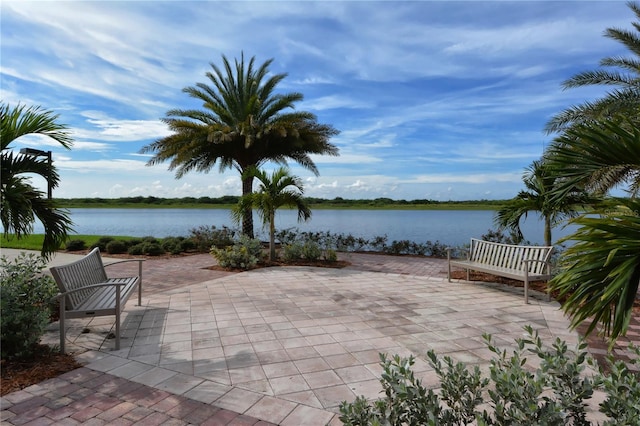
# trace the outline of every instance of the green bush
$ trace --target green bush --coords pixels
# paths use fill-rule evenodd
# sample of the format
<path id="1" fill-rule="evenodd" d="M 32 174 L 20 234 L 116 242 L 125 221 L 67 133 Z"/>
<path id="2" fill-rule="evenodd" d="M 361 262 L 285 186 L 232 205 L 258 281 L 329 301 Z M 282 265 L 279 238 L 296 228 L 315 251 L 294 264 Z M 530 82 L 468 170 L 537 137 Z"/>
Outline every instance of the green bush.
<path id="1" fill-rule="evenodd" d="M 380 355 L 383 372 L 380 380 L 385 396 L 371 403 L 361 396 L 352 403 L 343 402 L 340 407 L 340 420 L 346 425 L 464 425 L 468 424 L 489 425 L 590 425 L 587 415 L 585 401 L 592 397 L 594 390 L 602 389 L 607 397 L 600 405 L 600 411 L 610 418 L 603 425 L 640 425 L 640 382 L 636 374 L 622 362 L 609 359 L 610 373 L 604 374 L 600 369 L 592 377 L 585 374 L 585 364 L 597 365 L 587 356 L 586 343 L 580 342 L 575 351 L 569 351 L 565 342 L 558 338 L 550 347 L 544 347 L 537 333 L 530 327 L 525 327 L 529 337 L 516 340 L 518 348 L 510 355 L 494 346 L 489 335 L 484 335 L 489 350 L 495 354 L 490 363 L 489 378 L 484 377 L 478 365 L 471 370 L 463 363 L 455 363 L 448 355 L 440 360 L 432 350 L 426 354 L 440 381 L 440 390 L 426 389 L 410 368 L 415 362 L 414 357 L 402 358 L 397 355 L 388 360 L 385 354 Z M 539 358 L 539 366 L 535 372 L 526 366 L 526 354 Z M 640 367 L 640 348 L 631 346 L 638 356 L 632 363 Z"/>
<path id="2" fill-rule="evenodd" d="M 308 241 L 304 243 L 302 249 L 302 253 L 305 259 L 311 261 L 315 261 L 319 259 L 322 255 L 322 251 L 319 245 L 312 241 Z"/>
<path id="3" fill-rule="evenodd" d="M 283 253 L 283 257 L 285 261 L 293 261 L 302 259 L 303 255 L 303 245 L 299 242 L 295 241 L 284 245 Z"/>
<path id="4" fill-rule="evenodd" d="M 220 248 L 230 246 L 234 244 L 234 236 L 236 235 L 236 231 L 225 226 L 219 229 L 214 226 L 199 226 L 201 227 L 190 229 L 190 238 L 195 245 L 196 250 L 202 252 L 206 252 L 210 251 L 212 247 Z"/>
<path id="5" fill-rule="evenodd" d="M 227 268 L 236 268 L 246 270 L 253 268 L 259 262 L 262 257 L 262 246 L 260 240 L 256 239 L 251 239 L 243 234 L 238 241 L 231 246 L 223 248 L 212 247 L 210 252 L 217 261 L 220 266 Z"/>
<path id="6" fill-rule="evenodd" d="M 142 245 L 142 249 L 144 254 L 151 256 L 157 256 L 161 255 L 165 253 L 165 251 L 162 247 L 158 242 L 145 241 Z"/>
<path id="7" fill-rule="evenodd" d="M 67 242 L 65 247 L 67 251 L 78 251 L 86 249 L 86 245 L 85 241 L 77 239 L 75 240 L 71 240 Z"/>
<path id="8" fill-rule="evenodd" d="M 336 251 L 332 249 L 327 249 L 329 250 L 326 250 L 324 255 L 324 259 L 329 262 L 337 262 L 338 258 L 337 253 Z"/>
<path id="9" fill-rule="evenodd" d="M 104 236 L 100 237 L 98 241 L 91 246 L 91 249 L 98 247 L 101 252 L 105 252 L 106 251 L 106 247 L 108 243 L 114 240 L 114 237 Z"/>
<path id="10" fill-rule="evenodd" d="M 161 247 L 166 251 L 172 254 L 181 254 L 184 250 L 182 244 L 184 237 L 168 237 L 163 239 L 161 243 Z"/>
<path id="11" fill-rule="evenodd" d="M 106 252 L 110 254 L 115 254 L 126 253 L 127 251 L 127 246 L 126 242 L 119 240 L 113 240 L 106 244 Z"/>
<path id="12" fill-rule="evenodd" d="M 50 321 L 51 315 L 52 299 L 58 292 L 57 286 L 51 277 L 42 273 L 46 265 L 43 259 L 32 254 L 27 255 L 21 254 L 12 263 L 5 257 L 0 258 L 0 302 L 1 312 L 0 321 L 1 337 L 0 346 L 2 359 L 19 358 L 26 358 L 33 354 L 34 350 Z"/>
<path id="13" fill-rule="evenodd" d="M 127 253 L 130 255 L 134 255 L 138 256 L 143 255 L 145 254 L 144 249 L 144 245 L 143 243 L 139 243 L 137 244 L 132 246 L 128 248 Z"/>

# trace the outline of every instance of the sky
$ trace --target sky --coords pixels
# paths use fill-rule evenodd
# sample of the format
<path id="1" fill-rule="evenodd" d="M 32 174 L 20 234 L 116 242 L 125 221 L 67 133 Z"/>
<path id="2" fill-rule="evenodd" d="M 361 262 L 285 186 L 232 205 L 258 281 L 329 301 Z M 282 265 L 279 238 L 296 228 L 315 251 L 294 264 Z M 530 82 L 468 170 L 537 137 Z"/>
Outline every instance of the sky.
<path id="1" fill-rule="evenodd" d="M 241 183 L 237 170 L 192 172 L 178 180 L 166 163 L 147 167 L 150 154 L 140 155 L 140 148 L 171 133 L 161 120 L 169 110 L 203 107 L 181 90 L 197 83 L 210 83 L 206 76 L 212 63 L 221 66 L 223 54 L 232 62 L 242 54 L 260 64 L 272 58 L 271 74 L 288 74 L 275 91 L 279 93 L 301 92 L 305 97 L 295 108 L 315 114 L 319 123 L 329 124 L 341 132 L 329 141 L 339 148 L 340 156 L 313 156 L 320 176 L 290 162 L 291 173 L 303 179 L 305 195 L 319 198 L 469 200 L 513 198 L 521 189 L 524 169 L 541 156 L 553 136 L 544 133 L 545 122 L 565 108 L 604 96 L 607 88 L 595 87 L 562 90 L 562 82 L 578 72 L 597 69 L 601 58 L 629 54 L 620 43 L 602 36 L 609 27 L 631 29 L 634 16 L 624 1 L 514 1 L 319 1 L 1 1 L 0 6 L 0 83 L 2 103 L 42 107 L 59 115 L 58 122 L 67 125 L 75 142 L 70 151 L 49 139 L 32 136 L 20 137 L 10 147 L 16 151 L 25 147 L 51 151 L 62 180 L 52 195 L 59 198 L 156 196 L 166 198 L 241 195 Z M 33 184 L 46 192 L 46 181 L 34 176 Z"/>

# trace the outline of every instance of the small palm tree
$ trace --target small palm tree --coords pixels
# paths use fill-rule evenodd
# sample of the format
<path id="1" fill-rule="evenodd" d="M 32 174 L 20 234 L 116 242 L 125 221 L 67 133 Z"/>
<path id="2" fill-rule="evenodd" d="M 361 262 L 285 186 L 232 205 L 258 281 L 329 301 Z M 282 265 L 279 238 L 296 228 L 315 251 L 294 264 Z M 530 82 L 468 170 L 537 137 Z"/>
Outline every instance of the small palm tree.
<path id="1" fill-rule="evenodd" d="M 591 320 L 586 334 L 591 333 L 599 323 L 603 326 L 602 332 L 609 337 L 612 345 L 618 336 L 625 334 L 629 324 L 640 283 L 640 200 L 636 199 L 612 200 L 607 212 L 598 217 L 583 216 L 572 222 L 581 227 L 573 234 L 564 238 L 575 242 L 561 256 L 561 272 L 549 282 L 549 291 L 558 291 L 560 298 L 568 297 L 563 303 L 563 310 L 571 316 L 572 326 L 575 327 L 585 320 Z"/>
<path id="2" fill-rule="evenodd" d="M 73 142 L 65 126 L 56 122 L 59 116 L 38 107 L 28 107 L 21 105 L 12 108 L 3 102 L 0 106 L 0 136 L 1 152 L 0 157 L 1 177 L 0 195 L 1 201 L 0 219 L 4 228 L 5 235 L 14 234 L 19 239 L 32 233 L 36 217 L 43 223 L 45 235 L 41 254 L 46 257 L 57 250 L 66 239 L 72 223 L 67 214 L 55 207 L 54 201 L 46 197 L 44 193 L 34 188 L 25 174 L 35 174 L 45 178 L 52 189 L 59 184 L 59 176 L 54 166 L 47 161 L 33 156 L 13 153 L 10 149 L 10 143 L 25 135 L 34 134 L 46 136 L 58 142 L 68 150 Z"/>
<path id="3" fill-rule="evenodd" d="M 527 190 L 521 192 L 497 212 L 494 221 L 501 228 L 509 228 L 519 241 L 524 238 L 520 227 L 521 218 L 526 218 L 529 212 L 534 211 L 538 212 L 544 221 L 544 237 L 545 245 L 552 246 L 552 228 L 564 220 L 578 215 L 578 210 L 583 208 L 590 201 L 585 193 L 573 187 L 573 192 L 558 200 L 552 198 L 557 178 L 552 174 L 542 161 L 534 161 L 526 170 L 523 180 Z"/>
<path id="4" fill-rule="evenodd" d="M 286 165 L 288 160 L 293 160 L 317 175 L 318 171 L 309 154 L 338 155 L 338 148 L 329 143 L 329 139 L 339 132 L 331 126 L 317 123 L 315 116 L 309 112 L 286 112 L 304 98 L 301 93 L 276 94 L 275 89 L 287 74 L 276 74 L 269 76 L 269 67 L 273 60 L 268 60 L 256 69 L 254 56 L 245 64 L 244 55 L 232 66 L 223 54 L 223 70 L 211 63 L 213 71 L 205 73 L 212 86 L 202 83 L 182 90 L 190 96 L 202 102 L 202 109 L 186 110 L 171 109 L 163 120 L 173 133 L 142 148 L 141 153 L 155 153 L 147 165 L 154 165 L 169 160 L 169 170 L 176 169 L 176 179 L 191 171 L 209 172 L 217 163 L 221 172 L 232 167 L 241 173 L 242 179 L 242 195 L 252 193 L 253 175 L 245 172 L 252 167 L 259 167 L 270 161 Z M 251 210 L 243 212 L 242 232 L 253 239 L 253 222 Z"/>
<path id="5" fill-rule="evenodd" d="M 639 21 L 632 23 L 635 31 L 616 28 L 608 28 L 605 32 L 604 36 L 622 43 L 633 55 L 629 57 L 605 57 L 600 62 L 602 69 L 580 73 L 563 82 L 564 89 L 596 85 L 611 86 L 615 88 L 601 99 L 571 107 L 554 116 L 547 124 L 545 129 L 548 133 L 561 132 L 575 124 L 606 118 L 620 114 L 637 113 L 640 103 L 640 5 L 634 2 L 626 3 Z"/>
<path id="6" fill-rule="evenodd" d="M 298 177 L 290 176 L 288 168 L 281 167 L 274 171 L 270 176 L 265 172 L 254 167 L 248 169 L 243 175 L 243 179 L 250 175 L 259 180 L 260 186 L 257 191 L 243 196 L 232 212 L 235 220 L 240 222 L 245 211 L 255 208 L 262 220 L 264 226 L 269 226 L 270 244 L 270 261 L 276 261 L 275 242 L 275 214 L 277 209 L 286 206 L 297 208 L 299 222 L 311 218 L 311 211 L 303 196 L 303 183 Z"/>

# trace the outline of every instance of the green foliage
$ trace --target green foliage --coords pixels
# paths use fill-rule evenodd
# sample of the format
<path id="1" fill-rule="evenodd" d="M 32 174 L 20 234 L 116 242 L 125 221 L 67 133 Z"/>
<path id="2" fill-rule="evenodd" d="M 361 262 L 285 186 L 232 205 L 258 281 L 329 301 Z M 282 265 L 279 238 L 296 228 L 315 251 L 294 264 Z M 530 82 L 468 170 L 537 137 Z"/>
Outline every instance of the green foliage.
<path id="1" fill-rule="evenodd" d="M 35 347 L 44 333 L 51 317 L 51 300 L 57 293 L 57 287 L 52 278 L 42 273 L 46 265 L 44 258 L 22 254 L 11 263 L 5 256 L 0 259 L 0 303 L 2 314 L 0 318 L 1 328 L 1 354 L 3 359 L 16 358 L 25 358 L 31 355 Z"/>
<path id="2" fill-rule="evenodd" d="M 195 249 L 195 243 L 190 239 L 183 237 L 167 237 L 162 240 L 161 247 L 167 252 L 174 254 L 179 254 L 191 250 Z"/>
<path id="3" fill-rule="evenodd" d="M 0 176 L 0 220 L 5 236 L 12 233 L 18 240 L 28 236 L 33 232 L 33 226 L 37 219 L 42 223 L 45 231 L 40 253 L 47 258 L 61 247 L 67 238 L 68 233 L 72 231 L 72 223 L 67 211 L 58 208 L 51 196 L 35 188 L 32 184 L 29 176 L 36 175 L 46 180 L 50 192 L 59 185 L 60 177 L 51 156 L 51 151 L 36 150 L 35 154 L 23 153 L 15 153 L 11 148 L 12 143 L 23 136 L 36 135 L 56 141 L 69 150 L 73 142 L 67 126 L 58 123 L 59 116 L 38 106 L 30 107 L 19 104 L 12 107 L 0 100 Z"/>
<path id="4" fill-rule="evenodd" d="M 607 399 L 600 405 L 600 411 L 607 415 L 611 420 L 605 421 L 604 426 L 627 425 L 636 425 L 640 424 L 640 381 L 637 373 L 632 372 L 622 361 L 614 361 L 613 358 L 609 358 L 609 373 L 605 375 L 601 378 L 601 383 L 607 395 Z M 630 346 L 630 348 L 635 354 L 635 364 L 640 367 L 640 347 Z"/>
<path id="5" fill-rule="evenodd" d="M 200 227 L 190 229 L 190 238 L 194 243 L 198 252 L 206 252 L 210 251 L 211 247 L 215 247 L 219 248 L 229 246 L 233 244 L 236 231 L 224 226 L 220 229 L 216 228 L 216 226 L 200 226 Z"/>
<path id="6" fill-rule="evenodd" d="M 262 247 L 261 242 L 257 239 L 252 239 L 243 234 L 238 241 L 231 246 L 223 248 L 212 247 L 210 252 L 217 261 L 219 265 L 225 268 L 234 268 L 246 270 L 253 268 L 262 259 Z"/>
<path id="7" fill-rule="evenodd" d="M 360 237 L 356 237 L 350 234 L 333 234 L 329 231 L 323 232 L 302 232 L 297 229 L 287 229 L 276 232 L 276 237 L 285 247 L 296 242 L 303 244 L 308 241 L 318 244 L 325 253 L 325 257 L 328 250 L 347 252 L 352 251 L 362 251 L 366 250 L 398 255 L 404 254 L 419 255 L 438 257 L 446 257 L 446 250 L 448 246 L 438 241 L 427 241 L 424 243 L 418 243 L 407 240 L 393 241 L 391 245 L 387 245 L 387 236 L 377 236 L 370 240 Z"/>
<path id="8" fill-rule="evenodd" d="M 582 217 L 573 221 L 581 227 L 573 234 L 564 238 L 574 242 L 562 255 L 560 260 L 561 272 L 549 282 L 550 291 L 558 291 L 560 298 L 567 297 L 561 308 L 570 315 L 574 327 L 585 321 L 590 321 L 588 333 L 592 332 L 598 325 L 602 326 L 604 334 L 610 337 L 611 343 L 627 329 L 640 282 L 640 199 L 620 199 L 610 206 L 610 210 L 601 212 L 601 217 Z"/>
<path id="9" fill-rule="evenodd" d="M 75 240 L 71 240 L 66 243 L 66 250 L 69 251 L 76 251 L 85 250 L 86 248 L 86 244 L 84 240 L 78 239 L 73 239 Z"/>
<path id="10" fill-rule="evenodd" d="M 319 245 L 312 241 L 308 241 L 303 244 L 302 250 L 302 254 L 304 258 L 310 261 L 315 261 L 319 259 L 322 255 L 322 251 Z"/>
<path id="11" fill-rule="evenodd" d="M 100 237 L 96 243 L 92 244 L 90 248 L 92 249 L 98 247 L 101 252 L 106 252 L 106 248 L 107 244 L 115 239 L 115 238 L 108 236 L 102 236 L 104 237 Z"/>
<path id="12" fill-rule="evenodd" d="M 329 262 L 337 262 L 338 258 L 337 253 L 335 250 L 331 249 L 327 249 L 324 253 L 324 259 Z"/>
<path id="13" fill-rule="evenodd" d="M 113 240 L 106 244 L 106 252 L 110 254 L 115 254 L 126 253 L 127 251 L 127 243 L 123 241 L 119 240 Z"/>
<path id="14" fill-rule="evenodd" d="M 485 335 L 487 346 L 495 355 L 491 361 L 488 379 L 477 366 L 470 370 L 464 363 L 453 361 L 448 355 L 441 359 L 431 350 L 427 354 L 429 362 L 440 380 L 439 392 L 425 388 L 410 367 L 415 363 L 414 357 L 402 358 L 397 355 L 390 359 L 384 354 L 380 354 L 383 372 L 380 380 L 385 396 L 370 403 L 360 396 L 353 403 L 343 402 L 340 407 L 340 419 L 346 426 L 373 425 L 461 425 L 471 424 L 486 425 L 591 425 L 587 418 L 586 403 L 596 390 L 603 390 L 607 396 L 599 410 L 610 418 L 605 425 L 636 425 L 640 419 L 640 386 L 637 375 L 622 362 L 611 362 L 611 374 L 596 373 L 591 377 L 584 373 L 587 363 L 594 363 L 587 355 L 585 342 L 580 342 L 574 351 L 570 351 L 565 342 L 558 338 L 550 347 L 545 347 L 537 332 L 526 326 L 527 338 L 516 340 L 518 348 L 510 354 L 494 346 L 489 335 Z M 535 371 L 526 362 L 526 355 L 535 356 L 540 362 Z M 640 366 L 640 348 L 633 347 L 639 358 L 631 362 Z"/>
<path id="15" fill-rule="evenodd" d="M 285 261 L 293 261 L 302 259 L 303 255 L 303 243 L 296 241 L 292 242 L 284 245 L 284 252 L 283 257 Z"/>

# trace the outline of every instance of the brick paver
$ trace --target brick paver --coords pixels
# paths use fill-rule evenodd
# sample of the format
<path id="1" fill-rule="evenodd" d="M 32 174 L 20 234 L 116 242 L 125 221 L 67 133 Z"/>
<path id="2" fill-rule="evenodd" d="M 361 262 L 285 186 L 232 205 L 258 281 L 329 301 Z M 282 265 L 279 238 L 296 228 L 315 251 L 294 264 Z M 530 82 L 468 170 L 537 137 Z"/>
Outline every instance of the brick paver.
<path id="1" fill-rule="evenodd" d="M 239 274 L 209 268 L 216 262 L 208 255 L 146 260 L 144 264 L 144 306 L 136 308 L 130 300 L 123 325 L 123 350 L 112 351 L 113 341 L 104 338 L 113 325 L 112 319 L 70 321 L 70 344 L 84 367 L 0 398 L 3 424 L 123 424 L 286 425 L 340 424 L 335 413 L 340 402 L 362 394 L 375 399 L 379 390 L 379 351 L 417 356 L 414 372 L 435 387 L 437 378 L 424 358 L 428 349 L 473 364 L 485 364 L 490 357 L 479 337 L 484 331 L 491 332 L 504 347 L 522 334 L 522 325 L 533 322 L 545 339 L 557 335 L 572 342 L 576 335 L 566 330 L 567 322 L 555 305 L 539 298 L 530 305 L 522 305 L 519 290 L 460 282 L 446 283 L 446 260 L 355 253 L 339 254 L 352 265 L 342 269 L 286 267 L 261 269 Z M 640 341 L 640 323 L 635 316 L 628 336 L 616 348 L 616 355 L 623 357 L 627 341 Z M 603 356 L 603 345 L 592 337 L 589 342 L 593 354 Z M 121 274 L 133 273 L 135 265 L 122 264 L 111 268 Z M 58 329 L 54 326 L 47 337 L 56 345 Z M 88 325 L 91 331 L 88 336 L 79 332 Z"/>

